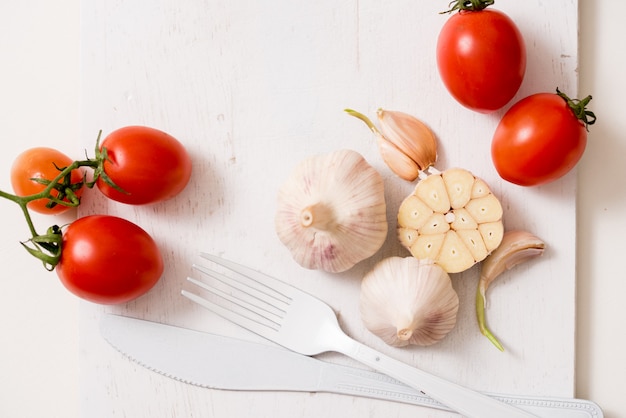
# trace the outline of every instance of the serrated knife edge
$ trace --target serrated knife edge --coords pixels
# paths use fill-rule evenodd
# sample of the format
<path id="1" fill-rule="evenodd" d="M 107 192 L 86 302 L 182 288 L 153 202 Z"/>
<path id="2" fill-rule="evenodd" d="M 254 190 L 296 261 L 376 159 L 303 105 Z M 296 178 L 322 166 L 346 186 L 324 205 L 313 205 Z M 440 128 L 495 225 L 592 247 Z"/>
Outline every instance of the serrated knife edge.
<path id="1" fill-rule="evenodd" d="M 209 389 L 252 391 L 287 391 L 336 393 L 399 402 L 444 410 L 448 408 L 417 391 L 380 373 L 332 363 L 294 353 L 287 350 L 270 346 L 148 321 L 106 313 L 99 324 L 102 337 L 119 352 L 134 362 L 154 372 L 183 383 Z M 512 395 L 488 394 L 502 401 L 517 406 L 541 417 L 552 418 L 604 418 L 599 406 L 590 401 L 571 398 L 529 397 Z M 176 338 L 167 338 L 171 334 Z"/>

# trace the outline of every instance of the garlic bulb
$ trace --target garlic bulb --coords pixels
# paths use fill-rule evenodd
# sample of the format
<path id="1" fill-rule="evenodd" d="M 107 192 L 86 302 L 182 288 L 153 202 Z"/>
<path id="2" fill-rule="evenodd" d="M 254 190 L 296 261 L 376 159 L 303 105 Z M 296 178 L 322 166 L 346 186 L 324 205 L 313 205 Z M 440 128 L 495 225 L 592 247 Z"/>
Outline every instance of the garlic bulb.
<path id="1" fill-rule="evenodd" d="M 408 114 L 397 111 L 388 111 L 380 109 L 376 112 L 381 128 L 380 132 L 367 116 L 350 109 L 345 109 L 347 113 L 363 121 L 376 135 L 378 139 L 379 150 L 383 159 L 393 172 L 403 179 L 409 181 L 415 180 L 421 171 L 425 170 L 435 162 L 437 157 L 437 144 L 434 134 L 426 125 L 416 118 Z"/>
<path id="2" fill-rule="evenodd" d="M 545 247 L 545 243 L 539 238 L 529 232 L 521 230 L 512 230 L 504 233 L 500 246 L 487 257 L 482 264 L 481 274 L 476 295 L 476 311 L 478 323 L 481 333 L 487 337 L 499 350 L 503 351 L 504 349 L 502 345 L 486 326 L 485 311 L 487 289 L 493 280 L 505 271 L 521 263 L 537 257 L 543 254 Z"/>
<path id="3" fill-rule="evenodd" d="M 386 238 L 388 229 L 383 181 L 378 172 L 356 151 L 348 150 L 340 150 L 329 154 L 310 157 L 300 163 L 279 190 L 275 226 L 279 239 L 291 252 L 296 262 L 308 269 L 319 269 L 331 272 L 341 272 L 349 269 L 360 261 L 371 256 L 379 250 Z"/>
<path id="4" fill-rule="evenodd" d="M 379 262 L 364 278 L 361 285 L 360 304 L 361 317 L 367 329 L 379 337 L 389 345 L 399 347 L 410 345 L 426 346 L 436 343 L 446 336 L 455 326 L 459 303 L 458 295 L 453 288 L 449 275 L 439 266 L 427 260 L 421 260 L 411 257 L 389 257 Z"/>
<path id="5" fill-rule="evenodd" d="M 502 220 L 503 210 L 500 202 L 491 192 L 486 183 L 465 169 L 452 168 L 440 173 L 433 173 L 418 182 L 413 192 L 401 203 L 398 213 L 398 236 L 401 243 L 418 259 L 429 259 L 434 261 L 449 273 L 457 273 L 468 269 L 478 262 L 483 260 L 488 254 L 499 246 L 504 232 Z"/>

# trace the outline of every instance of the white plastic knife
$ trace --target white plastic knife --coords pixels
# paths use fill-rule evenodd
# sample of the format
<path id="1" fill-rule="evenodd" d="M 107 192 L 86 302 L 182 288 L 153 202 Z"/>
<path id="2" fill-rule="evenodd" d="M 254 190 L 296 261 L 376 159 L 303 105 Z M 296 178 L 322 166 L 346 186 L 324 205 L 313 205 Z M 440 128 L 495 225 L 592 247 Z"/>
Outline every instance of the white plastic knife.
<path id="1" fill-rule="evenodd" d="M 109 314 L 105 314 L 101 320 L 100 329 L 102 335 L 111 345 L 134 361 L 151 370 L 186 383 L 207 388 L 229 390 L 327 392 L 399 402 L 445 410 L 450 409 L 417 391 L 380 373 L 331 363 L 305 356 L 280 348 L 133 318 Z M 516 406 L 540 417 L 551 418 L 602 418 L 603 414 L 599 406 L 590 401 L 570 398 L 529 397 L 497 394 L 488 394 L 500 400 Z"/>

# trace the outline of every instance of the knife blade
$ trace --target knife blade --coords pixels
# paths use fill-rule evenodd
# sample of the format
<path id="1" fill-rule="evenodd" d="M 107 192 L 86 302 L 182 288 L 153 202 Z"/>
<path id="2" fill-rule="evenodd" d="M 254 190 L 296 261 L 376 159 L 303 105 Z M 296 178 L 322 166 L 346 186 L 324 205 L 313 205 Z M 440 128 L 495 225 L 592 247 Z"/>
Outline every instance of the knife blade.
<path id="1" fill-rule="evenodd" d="M 326 392 L 399 402 L 444 410 L 450 409 L 425 395 L 380 373 L 332 363 L 295 353 L 282 348 L 232 338 L 113 314 L 105 314 L 100 321 L 100 333 L 106 341 L 127 357 L 150 370 L 185 383 L 212 389 L 247 391 L 277 391 Z M 519 407 L 538 416 L 548 418 L 602 418 L 603 414 L 598 405 L 590 401 L 572 398 L 536 397 L 496 394 L 487 394 L 502 401 Z"/>

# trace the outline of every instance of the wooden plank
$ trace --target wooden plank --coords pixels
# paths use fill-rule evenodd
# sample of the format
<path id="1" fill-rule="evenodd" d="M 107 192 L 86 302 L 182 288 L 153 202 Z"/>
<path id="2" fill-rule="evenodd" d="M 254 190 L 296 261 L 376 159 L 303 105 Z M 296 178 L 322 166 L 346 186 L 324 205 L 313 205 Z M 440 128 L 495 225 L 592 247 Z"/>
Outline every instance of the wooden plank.
<path id="1" fill-rule="evenodd" d="M 134 207 L 107 201 L 94 189 L 86 195 L 79 214 L 106 213 L 131 219 L 149 231 L 162 247 L 167 267 L 162 281 L 149 294 L 125 306 L 103 307 L 83 303 L 81 320 L 83 415 L 92 417 L 234 416 L 301 416 L 384 417 L 451 416 L 392 403 L 321 394 L 247 394 L 199 389 L 168 379 L 129 362 L 99 339 L 96 320 L 106 311 L 256 339 L 191 304 L 179 295 L 199 250 L 220 253 L 290 281 L 328 302 L 339 314 L 344 329 L 355 338 L 404 361 L 476 389 L 534 395 L 573 396 L 574 377 L 576 190 L 575 172 L 548 186 L 523 188 L 500 181 L 489 159 L 490 138 L 503 111 L 490 115 L 475 114 L 461 107 L 448 95 L 438 77 L 434 57 L 437 33 L 447 18 L 439 13 L 447 3 L 403 1 L 382 3 L 371 0 L 309 2 L 278 0 L 263 3 L 254 1 L 92 0 L 82 2 L 82 134 L 84 146 L 91 151 L 99 128 L 106 133 L 123 125 L 144 124 L 165 130 L 182 140 L 193 157 L 194 173 L 189 187 L 175 200 L 151 206 Z M 488 321 L 508 350 L 501 354 L 477 331 L 473 311 L 478 268 L 453 277 L 461 302 L 458 326 L 443 342 L 428 348 L 392 349 L 365 330 L 358 315 L 359 278 L 383 257 L 407 254 L 395 238 L 395 216 L 400 202 L 414 187 L 392 175 L 381 160 L 371 133 L 359 122 L 342 113 L 348 106 L 372 115 L 380 107 L 408 112 L 427 122 L 440 140 L 439 170 L 460 165 L 486 180 L 504 204 L 506 229 L 527 228 L 545 239 L 549 247 L 542 260 L 507 273 L 489 292 Z M 339 275 L 303 270 L 278 241 L 273 227 L 276 191 L 301 158 L 347 147 L 361 153 L 384 176 L 390 226 L 388 241 L 376 256 Z M 572 0 L 519 2 L 500 0 L 496 6 L 511 16 L 524 34 L 528 50 L 528 73 L 516 100 L 538 91 L 554 91 L 556 86 L 576 96 L 577 82 L 577 2 Z M 353 364 L 341 356 L 327 355 L 328 360 Z"/>

